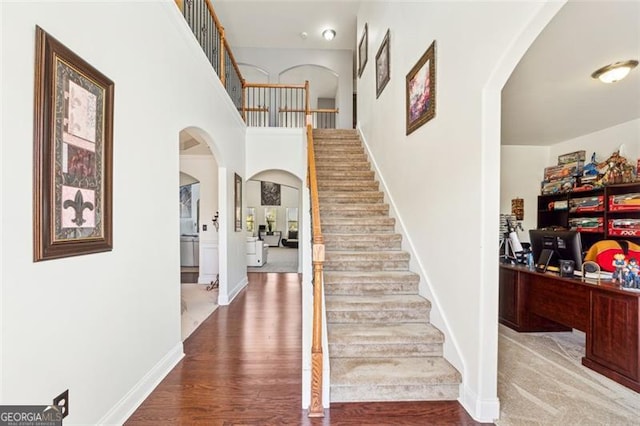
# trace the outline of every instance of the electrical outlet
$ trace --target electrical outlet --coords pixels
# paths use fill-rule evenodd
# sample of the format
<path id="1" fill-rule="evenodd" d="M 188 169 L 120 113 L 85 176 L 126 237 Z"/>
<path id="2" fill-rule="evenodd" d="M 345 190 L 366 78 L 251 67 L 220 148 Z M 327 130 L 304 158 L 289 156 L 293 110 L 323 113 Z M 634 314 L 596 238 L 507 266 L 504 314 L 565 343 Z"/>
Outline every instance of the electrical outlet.
<path id="1" fill-rule="evenodd" d="M 62 393 L 58 396 L 53 399 L 53 405 L 58 406 L 62 415 L 62 418 L 65 418 L 69 413 L 69 390 L 67 389 Z"/>
<path id="2" fill-rule="evenodd" d="M 203 224 L 203 231 L 207 231 L 207 225 L 205 224 Z"/>

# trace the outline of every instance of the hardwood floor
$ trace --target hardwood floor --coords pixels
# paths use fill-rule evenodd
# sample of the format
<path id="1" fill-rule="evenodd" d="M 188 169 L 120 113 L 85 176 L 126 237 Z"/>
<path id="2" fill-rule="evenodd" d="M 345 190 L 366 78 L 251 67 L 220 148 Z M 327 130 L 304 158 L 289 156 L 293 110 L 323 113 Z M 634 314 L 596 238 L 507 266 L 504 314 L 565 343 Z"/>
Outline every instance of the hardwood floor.
<path id="1" fill-rule="evenodd" d="M 323 425 L 424 425 L 428 424 L 471 425 L 477 424 L 457 402 L 345 403 L 331 405 L 324 418 L 310 419 L 301 407 L 301 282 L 298 274 L 270 273 L 248 273 L 249 285 L 230 305 L 219 307 L 184 343 L 185 357 L 160 384 L 127 421 L 126 425 Z"/>

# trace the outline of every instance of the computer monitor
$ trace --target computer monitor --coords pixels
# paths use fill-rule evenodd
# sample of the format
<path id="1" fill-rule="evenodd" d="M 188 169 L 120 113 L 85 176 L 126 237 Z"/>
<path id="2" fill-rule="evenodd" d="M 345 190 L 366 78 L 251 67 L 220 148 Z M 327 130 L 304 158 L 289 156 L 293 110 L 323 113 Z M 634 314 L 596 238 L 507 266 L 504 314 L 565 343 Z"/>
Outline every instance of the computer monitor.
<path id="1" fill-rule="evenodd" d="M 532 229 L 529 233 L 533 258 L 536 265 L 545 265 L 559 268 L 560 260 L 572 260 L 576 269 L 580 268 L 582 264 L 583 258 L 581 237 L 579 231 L 569 230 L 554 230 Z"/>

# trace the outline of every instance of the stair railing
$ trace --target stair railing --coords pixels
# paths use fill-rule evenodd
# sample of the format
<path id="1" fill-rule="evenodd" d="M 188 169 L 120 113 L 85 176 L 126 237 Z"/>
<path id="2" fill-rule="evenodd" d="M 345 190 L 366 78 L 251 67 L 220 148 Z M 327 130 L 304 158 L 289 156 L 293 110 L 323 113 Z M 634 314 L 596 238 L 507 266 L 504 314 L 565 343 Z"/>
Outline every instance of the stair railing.
<path id="1" fill-rule="evenodd" d="M 277 127 L 300 128 L 305 127 L 309 108 L 309 81 L 304 84 L 280 84 L 244 83 L 244 106 L 242 112 L 243 117 L 248 126 L 261 127 Z"/>
<path id="2" fill-rule="evenodd" d="M 178 6 L 212 66 L 217 74 L 238 111 L 242 111 L 244 97 L 242 92 L 244 81 L 236 61 L 224 34 L 224 28 L 215 13 L 210 0 L 174 0 Z"/>
<path id="3" fill-rule="evenodd" d="M 232 101 L 247 125 L 253 127 L 304 127 L 307 121 L 306 117 L 309 113 L 309 81 L 302 84 L 269 84 L 247 83 L 244 79 L 225 36 L 225 31 L 216 14 L 210 0 L 175 0 L 175 1 Z M 333 110 L 317 109 L 312 112 L 313 118 L 312 122 L 314 127 L 323 128 L 336 128 L 337 109 Z"/>
<path id="4" fill-rule="evenodd" d="M 323 267 L 325 256 L 325 249 L 321 226 L 315 158 L 312 126 L 308 122 L 307 127 L 308 161 L 308 183 L 310 191 L 311 203 L 312 235 L 313 292 L 313 307 L 311 373 L 311 397 L 308 415 L 312 417 L 323 417 L 324 413 L 322 403 L 323 361 L 322 338 L 323 333 L 322 326 L 323 280 Z"/>

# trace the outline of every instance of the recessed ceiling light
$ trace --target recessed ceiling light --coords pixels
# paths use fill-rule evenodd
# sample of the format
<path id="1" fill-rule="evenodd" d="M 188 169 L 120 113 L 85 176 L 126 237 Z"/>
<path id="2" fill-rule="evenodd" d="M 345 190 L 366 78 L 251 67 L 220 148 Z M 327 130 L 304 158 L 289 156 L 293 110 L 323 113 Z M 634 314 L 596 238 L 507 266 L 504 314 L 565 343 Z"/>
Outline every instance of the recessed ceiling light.
<path id="1" fill-rule="evenodd" d="M 308 35 L 308 33 L 303 31 L 304 32 L 302 32 L 298 35 L 303 39 L 307 39 Z"/>
<path id="2" fill-rule="evenodd" d="M 324 38 L 329 41 L 334 39 L 336 35 L 336 31 L 332 29 L 327 29 L 322 32 L 323 39 Z"/>
<path id="3" fill-rule="evenodd" d="M 616 82 L 624 78 L 628 75 L 631 70 L 637 66 L 639 62 L 636 60 L 628 60 L 607 65 L 599 69 L 592 73 L 592 78 L 596 78 L 605 83 L 611 83 Z"/>

